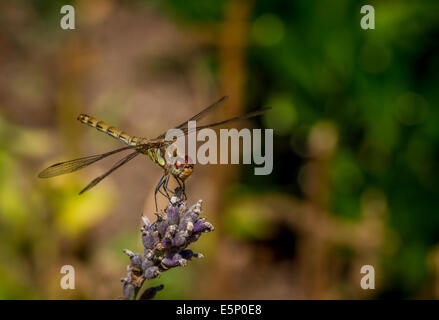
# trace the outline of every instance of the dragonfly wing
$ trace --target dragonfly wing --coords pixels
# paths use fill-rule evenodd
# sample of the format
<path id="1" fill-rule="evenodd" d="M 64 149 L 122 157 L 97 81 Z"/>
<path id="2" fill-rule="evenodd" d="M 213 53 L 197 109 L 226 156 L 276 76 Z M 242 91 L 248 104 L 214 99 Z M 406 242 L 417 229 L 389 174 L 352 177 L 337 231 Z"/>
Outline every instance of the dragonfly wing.
<path id="1" fill-rule="evenodd" d="M 136 151 L 132 153 L 123 158 L 119 161 L 108 171 L 104 174 L 96 178 L 88 185 L 82 190 L 81 190 L 79 194 L 81 194 L 87 191 L 96 185 L 106 177 L 114 171 L 135 157 L 140 154 L 139 151 Z"/>
<path id="2" fill-rule="evenodd" d="M 250 118 L 260 115 L 271 109 L 272 108 L 264 108 L 266 109 L 262 109 L 255 111 L 246 113 L 246 114 L 229 119 L 214 123 L 206 125 L 200 126 L 195 127 L 197 128 L 182 128 L 183 133 L 180 135 L 175 137 L 177 138 L 180 136 L 186 135 L 189 133 L 206 128 L 210 128 L 215 127 L 233 122 L 240 120 L 244 120 Z"/>
<path id="3" fill-rule="evenodd" d="M 63 162 L 52 165 L 40 172 L 38 176 L 41 178 L 49 178 L 68 173 L 70 173 L 88 166 L 98 161 L 116 153 L 129 149 L 134 149 L 133 145 L 128 147 L 125 147 L 108 152 L 103 154 L 90 156 L 76 159 Z"/>
<path id="4" fill-rule="evenodd" d="M 188 122 L 191 121 L 196 121 L 201 119 L 210 113 L 218 107 L 226 100 L 228 99 L 228 96 L 223 96 L 223 97 L 219 99 L 219 100 L 207 107 L 197 114 L 192 117 L 191 118 L 175 127 L 175 129 L 180 129 L 186 126 L 187 126 Z M 166 132 L 155 138 L 158 139 L 164 139 L 166 134 Z"/>

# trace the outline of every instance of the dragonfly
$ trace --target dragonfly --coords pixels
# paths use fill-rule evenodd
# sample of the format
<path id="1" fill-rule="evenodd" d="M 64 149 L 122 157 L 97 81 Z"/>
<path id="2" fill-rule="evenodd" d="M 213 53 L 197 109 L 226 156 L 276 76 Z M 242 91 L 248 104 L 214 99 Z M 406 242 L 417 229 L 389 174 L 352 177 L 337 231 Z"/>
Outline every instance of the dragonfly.
<path id="1" fill-rule="evenodd" d="M 238 120 L 242 120 L 254 117 L 260 115 L 269 110 L 269 108 L 262 109 L 255 111 L 249 112 L 240 116 L 209 124 L 193 127 L 188 127 L 188 121 L 198 121 L 215 110 L 227 100 L 228 96 L 224 96 L 201 111 L 186 121 L 179 124 L 174 128 L 181 130 L 181 134 L 174 136 L 173 140 L 165 140 L 166 131 L 155 138 L 151 139 L 130 135 L 120 129 L 116 128 L 85 114 L 80 114 L 77 118 L 80 122 L 96 129 L 118 140 L 127 146 L 101 154 L 84 157 L 54 164 L 40 172 L 38 176 L 41 178 L 49 178 L 77 171 L 108 157 L 126 150 L 132 151 L 113 165 L 108 171 L 94 179 L 83 189 L 78 194 L 82 194 L 95 186 L 110 174 L 136 157 L 142 154 L 147 156 L 157 165 L 163 169 L 163 174 L 155 188 L 154 194 L 155 206 L 157 212 L 157 192 L 170 199 L 170 194 L 176 194 L 168 188 L 168 184 L 171 177 L 174 177 L 178 184 L 181 191 L 186 199 L 185 188 L 185 181 L 192 173 L 194 169 L 194 165 L 187 156 L 178 158 L 174 162 L 167 161 L 165 156 L 166 148 L 170 146 L 179 136 L 186 135 L 196 130 L 221 126 Z"/>

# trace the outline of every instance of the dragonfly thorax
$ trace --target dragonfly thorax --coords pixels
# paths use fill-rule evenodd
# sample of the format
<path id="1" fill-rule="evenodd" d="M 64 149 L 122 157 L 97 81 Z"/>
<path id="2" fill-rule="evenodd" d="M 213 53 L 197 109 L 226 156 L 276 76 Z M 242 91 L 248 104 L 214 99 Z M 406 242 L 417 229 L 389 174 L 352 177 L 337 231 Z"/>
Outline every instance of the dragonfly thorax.
<path id="1" fill-rule="evenodd" d="M 146 153 L 151 160 L 156 164 L 161 167 L 165 168 L 166 166 L 166 160 L 164 156 L 165 152 L 165 149 L 163 148 L 158 147 L 154 147 L 152 148 L 147 148 L 144 153 Z"/>
<path id="2" fill-rule="evenodd" d="M 152 161 L 159 166 L 165 169 L 169 173 L 178 178 L 184 180 L 189 177 L 193 170 L 193 164 L 187 156 L 183 158 L 178 156 L 176 151 L 171 155 L 165 156 L 167 149 L 166 147 L 156 147 L 152 148 L 148 148 L 145 152 Z"/>

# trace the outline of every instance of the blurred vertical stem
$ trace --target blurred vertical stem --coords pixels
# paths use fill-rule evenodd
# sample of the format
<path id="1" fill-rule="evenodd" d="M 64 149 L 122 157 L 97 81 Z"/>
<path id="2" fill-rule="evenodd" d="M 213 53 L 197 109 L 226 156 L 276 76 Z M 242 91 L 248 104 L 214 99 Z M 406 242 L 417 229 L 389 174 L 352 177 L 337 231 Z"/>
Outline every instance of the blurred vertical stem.
<path id="1" fill-rule="evenodd" d="M 224 4 L 224 20 L 221 25 L 219 40 L 220 87 L 222 92 L 232 97 L 229 102 L 225 105 L 224 112 L 225 110 L 224 118 L 231 117 L 237 114 L 243 113 L 246 102 L 245 91 L 247 79 L 246 78 L 246 49 L 248 42 L 249 19 L 253 5 L 253 1 L 239 0 L 230 0 Z M 215 297 L 224 297 L 224 293 L 230 292 L 227 287 L 227 273 L 223 266 L 221 259 L 218 255 L 215 265 L 217 269 L 215 270 L 216 278 L 214 288 L 212 291 Z M 233 176 L 235 176 L 237 168 L 233 166 L 219 166 L 217 171 L 215 179 L 218 190 L 225 190 Z M 217 212 L 221 211 L 224 202 L 218 196 L 216 206 Z M 217 224 L 220 228 L 216 236 L 221 238 L 221 224 Z"/>
<path id="2" fill-rule="evenodd" d="M 90 53 L 86 45 L 80 35 L 74 35 L 67 39 L 65 43 L 60 50 L 58 58 L 59 80 L 59 91 L 57 103 L 57 117 L 65 149 L 65 153 L 78 155 L 79 151 L 79 136 L 77 133 L 77 123 L 74 121 L 79 111 L 84 109 L 82 105 L 82 98 L 81 85 L 85 76 L 85 72 L 90 68 Z"/>
<path id="3" fill-rule="evenodd" d="M 244 95 L 246 83 L 246 50 L 248 38 L 249 20 L 250 15 L 253 5 L 253 1 L 235 0 L 229 0 L 224 7 L 224 20 L 221 27 L 220 34 L 219 52 L 220 62 L 220 85 L 222 91 L 233 97 L 226 107 L 227 116 L 234 114 L 238 114 L 242 113 L 245 103 L 245 97 Z"/>

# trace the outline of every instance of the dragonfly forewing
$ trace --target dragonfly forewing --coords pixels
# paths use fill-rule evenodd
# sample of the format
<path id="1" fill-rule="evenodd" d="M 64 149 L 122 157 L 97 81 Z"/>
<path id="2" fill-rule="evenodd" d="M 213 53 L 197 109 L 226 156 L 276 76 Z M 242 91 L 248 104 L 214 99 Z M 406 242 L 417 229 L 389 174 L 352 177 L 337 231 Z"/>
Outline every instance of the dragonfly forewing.
<path id="1" fill-rule="evenodd" d="M 118 149 L 102 154 L 84 157 L 63 162 L 58 163 L 50 166 L 39 173 L 38 177 L 43 178 L 48 178 L 53 177 L 64 174 L 70 173 L 86 167 L 92 164 L 109 156 L 128 149 L 132 149 L 136 147 L 128 146 L 130 147 L 125 147 Z"/>
<path id="2" fill-rule="evenodd" d="M 138 151 L 134 151 L 134 152 L 125 157 L 119 161 L 108 171 L 104 174 L 96 178 L 88 185 L 82 190 L 81 190 L 79 194 L 81 194 L 87 191 L 96 185 L 106 177 L 114 171 L 141 153 Z"/>
<path id="3" fill-rule="evenodd" d="M 191 118 L 175 127 L 175 129 L 181 129 L 187 127 L 189 121 L 196 121 L 201 119 L 212 112 L 220 106 L 228 99 L 228 96 L 224 96 L 214 103 L 210 105 L 201 111 L 197 114 L 191 117 Z M 155 139 L 164 139 L 166 135 L 166 133 L 167 132 L 163 133 Z"/>
<path id="4" fill-rule="evenodd" d="M 266 109 L 262 109 L 255 111 L 249 112 L 243 115 L 232 118 L 214 123 L 206 125 L 199 126 L 192 128 L 188 128 L 188 127 L 179 129 L 183 132 L 179 135 L 175 136 L 175 138 L 186 135 L 197 130 L 199 130 L 207 128 L 211 128 L 231 123 L 239 120 L 243 120 L 251 118 L 262 114 L 270 110 L 272 108 L 264 108 Z"/>

